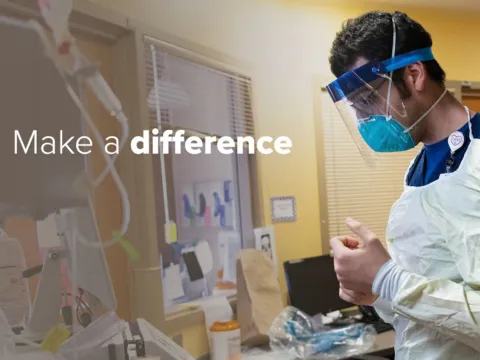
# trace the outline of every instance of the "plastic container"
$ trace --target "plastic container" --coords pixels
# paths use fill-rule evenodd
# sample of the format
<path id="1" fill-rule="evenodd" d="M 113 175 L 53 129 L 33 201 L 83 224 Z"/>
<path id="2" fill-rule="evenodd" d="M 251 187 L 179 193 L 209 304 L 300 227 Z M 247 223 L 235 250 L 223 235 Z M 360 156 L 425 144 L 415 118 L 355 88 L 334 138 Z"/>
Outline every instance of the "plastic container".
<path id="1" fill-rule="evenodd" d="M 240 324 L 236 321 L 229 321 L 227 322 L 216 322 L 210 327 L 212 348 L 211 351 L 211 360 L 240 360 L 241 358 Z"/>

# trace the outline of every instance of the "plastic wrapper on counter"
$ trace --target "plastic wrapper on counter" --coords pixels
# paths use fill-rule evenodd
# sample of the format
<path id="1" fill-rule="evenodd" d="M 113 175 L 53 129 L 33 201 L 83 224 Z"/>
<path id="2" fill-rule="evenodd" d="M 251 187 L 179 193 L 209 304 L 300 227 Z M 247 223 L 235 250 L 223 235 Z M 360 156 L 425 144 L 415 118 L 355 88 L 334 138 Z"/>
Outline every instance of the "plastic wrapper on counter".
<path id="1" fill-rule="evenodd" d="M 297 309 L 292 307 L 288 307 L 275 319 L 269 332 L 270 346 L 273 351 L 279 351 L 287 354 L 293 358 L 308 359 L 341 359 L 365 353 L 369 351 L 373 345 L 376 333 L 373 326 L 360 323 L 339 327 L 332 328 L 319 323 L 314 322 L 312 318 Z"/>

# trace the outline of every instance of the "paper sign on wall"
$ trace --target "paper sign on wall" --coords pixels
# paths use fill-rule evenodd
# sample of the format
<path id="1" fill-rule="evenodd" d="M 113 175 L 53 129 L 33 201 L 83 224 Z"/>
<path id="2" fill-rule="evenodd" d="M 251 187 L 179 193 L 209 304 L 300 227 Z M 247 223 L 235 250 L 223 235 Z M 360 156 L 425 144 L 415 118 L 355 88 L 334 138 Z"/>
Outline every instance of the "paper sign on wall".
<path id="1" fill-rule="evenodd" d="M 239 233 L 231 231 L 221 231 L 218 236 L 219 255 L 220 263 L 220 268 L 223 273 L 222 281 L 227 282 L 236 283 L 237 278 L 236 273 L 236 260 L 238 255 L 241 250 L 241 238 Z"/>
<path id="2" fill-rule="evenodd" d="M 172 301 L 185 296 L 184 290 L 183 288 L 181 274 L 180 270 L 180 266 L 178 265 L 171 264 L 168 268 L 164 269 L 164 292 L 166 295 L 168 301 Z"/>
<path id="3" fill-rule="evenodd" d="M 267 227 L 254 229 L 255 239 L 255 245 L 256 249 L 262 251 L 272 260 L 278 274 L 278 267 L 276 247 L 274 233 L 274 229 L 272 225 Z"/>

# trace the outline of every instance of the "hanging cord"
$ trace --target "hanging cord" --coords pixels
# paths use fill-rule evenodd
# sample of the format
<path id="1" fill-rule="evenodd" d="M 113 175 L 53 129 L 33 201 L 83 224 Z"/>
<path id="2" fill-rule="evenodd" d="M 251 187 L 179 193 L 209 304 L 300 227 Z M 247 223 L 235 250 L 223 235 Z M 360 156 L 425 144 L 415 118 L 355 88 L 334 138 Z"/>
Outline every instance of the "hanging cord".
<path id="1" fill-rule="evenodd" d="M 473 141 L 474 139 L 472 124 L 470 111 L 466 105 L 465 108 L 465 109 L 467 113 L 467 117 L 469 129 L 469 135 L 470 141 Z"/>
<path id="2" fill-rule="evenodd" d="M 387 94 L 386 113 L 387 117 L 389 118 L 391 117 L 390 112 L 390 102 L 391 92 L 393 80 L 393 69 L 390 73 L 390 76 L 388 90 Z M 396 33 L 396 26 L 394 18 L 394 15 L 392 15 L 393 35 L 392 54 L 391 58 L 393 59 L 395 57 L 396 49 L 397 34 Z"/>
<path id="3" fill-rule="evenodd" d="M 162 129 L 161 119 L 160 96 L 158 80 L 157 60 L 156 55 L 156 51 L 153 43 L 150 47 L 151 47 L 154 78 L 154 82 L 156 101 L 156 116 L 157 126 L 160 133 Z M 160 151 L 160 159 L 161 171 L 162 185 L 164 205 L 165 219 L 165 223 L 167 227 L 170 222 L 170 218 L 168 202 L 168 197 L 167 184 L 166 173 L 165 158 L 162 144 Z M 166 240 L 165 238 L 167 244 L 171 243 L 170 235 L 170 230 L 165 232 Z M 165 63 L 166 61 L 166 54 L 165 56 Z"/>
<path id="4" fill-rule="evenodd" d="M 447 90 L 446 88 L 442 94 L 428 110 L 416 121 L 409 127 L 403 131 L 403 133 L 407 133 L 409 132 L 419 123 L 427 116 L 428 116 L 448 92 L 448 88 Z"/>

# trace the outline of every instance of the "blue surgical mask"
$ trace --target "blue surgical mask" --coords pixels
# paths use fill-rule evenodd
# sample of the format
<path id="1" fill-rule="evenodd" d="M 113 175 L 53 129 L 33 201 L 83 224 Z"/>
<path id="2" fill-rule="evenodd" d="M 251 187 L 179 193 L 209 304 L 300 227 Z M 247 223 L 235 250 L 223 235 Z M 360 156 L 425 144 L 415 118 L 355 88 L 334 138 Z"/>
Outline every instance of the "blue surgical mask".
<path id="1" fill-rule="evenodd" d="M 392 118 L 388 119 L 386 115 L 373 115 L 368 118 L 360 120 L 358 127 L 359 132 L 366 143 L 376 152 L 397 152 L 410 150 L 416 146 L 414 140 L 406 128 L 397 121 Z"/>
<path id="2" fill-rule="evenodd" d="M 399 152 L 411 150 L 416 145 L 414 140 L 410 133 L 412 129 L 420 123 L 436 106 L 446 94 L 448 90 L 446 89 L 437 100 L 415 123 L 408 128 L 406 128 L 400 123 L 390 116 L 382 115 L 372 115 L 367 118 L 361 119 L 358 122 L 358 129 L 362 137 L 369 147 L 373 149 L 376 152 L 384 153 L 385 152 Z"/>

